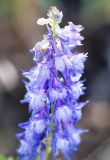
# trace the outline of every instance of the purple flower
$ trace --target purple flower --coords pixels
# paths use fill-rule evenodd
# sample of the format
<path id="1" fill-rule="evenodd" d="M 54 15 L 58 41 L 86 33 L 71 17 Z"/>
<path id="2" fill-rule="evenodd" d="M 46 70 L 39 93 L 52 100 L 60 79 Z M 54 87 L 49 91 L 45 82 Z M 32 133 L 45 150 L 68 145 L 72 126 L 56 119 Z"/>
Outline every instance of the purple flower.
<path id="1" fill-rule="evenodd" d="M 26 95 L 25 96 L 24 100 L 21 100 L 22 103 L 29 103 L 29 110 L 31 111 L 35 111 L 36 112 L 41 110 L 42 108 L 42 106 L 43 108 L 47 99 L 47 97 L 43 90 L 33 90 L 31 91 L 32 90 L 28 91 Z"/>
<path id="2" fill-rule="evenodd" d="M 66 89 L 64 88 L 56 89 L 50 88 L 49 91 L 49 96 L 52 101 L 53 99 L 53 103 L 54 102 L 59 99 L 61 100 L 65 98 L 67 95 Z"/>
<path id="3" fill-rule="evenodd" d="M 76 151 L 78 146 L 81 141 L 80 135 L 86 131 L 75 127 L 77 123 L 81 118 L 82 114 L 82 108 L 89 102 L 79 102 L 79 97 L 85 93 L 84 81 L 80 80 L 84 69 L 84 63 L 87 57 L 87 54 L 76 52 L 75 53 L 73 49 L 77 46 L 82 45 L 81 40 L 82 42 L 83 38 L 80 33 L 84 28 L 80 25 L 75 25 L 71 22 L 67 23 L 69 24 L 63 28 L 60 27 L 59 24 L 61 22 L 63 15 L 56 7 L 51 7 L 47 15 L 48 19 L 42 18 L 37 21 L 38 24 L 47 26 L 47 33 L 42 41 L 35 44 L 35 45 L 31 51 L 34 55 L 35 66 L 31 70 L 27 72 L 23 72 L 23 75 L 29 80 L 25 80 L 24 83 L 27 92 L 25 95 L 23 100 L 21 100 L 21 103 L 28 103 L 29 107 L 30 117 L 29 121 L 18 125 L 23 129 L 22 133 L 17 134 L 17 137 L 20 141 L 20 146 L 17 151 L 18 151 L 19 157 L 20 160 L 35 160 L 37 156 L 42 160 L 46 159 L 45 158 L 46 147 L 49 145 L 51 146 L 51 151 L 55 159 L 56 157 L 57 149 L 61 152 L 65 159 L 68 160 L 70 155 Z"/>
<path id="4" fill-rule="evenodd" d="M 80 35 L 80 31 L 84 30 L 82 29 L 84 28 L 80 25 L 75 25 L 71 22 L 69 22 L 69 25 L 64 27 L 62 30 L 59 26 L 56 28 L 56 32 L 59 38 L 64 42 L 65 42 L 65 44 L 70 48 L 68 49 L 73 49 L 74 47 L 78 45 L 78 46 L 82 45 L 81 42 L 84 38 Z"/>
<path id="5" fill-rule="evenodd" d="M 72 115 L 72 110 L 67 106 L 60 106 L 60 108 L 59 106 L 57 110 L 56 108 L 55 117 L 55 118 L 59 123 L 64 122 L 69 122 L 70 119 L 71 121 Z"/>
<path id="6" fill-rule="evenodd" d="M 57 139 L 56 146 L 58 149 L 65 152 L 66 151 L 68 151 L 69 147 L 69 143 L 68 139 L 62 137 L 58 137 Z"/>

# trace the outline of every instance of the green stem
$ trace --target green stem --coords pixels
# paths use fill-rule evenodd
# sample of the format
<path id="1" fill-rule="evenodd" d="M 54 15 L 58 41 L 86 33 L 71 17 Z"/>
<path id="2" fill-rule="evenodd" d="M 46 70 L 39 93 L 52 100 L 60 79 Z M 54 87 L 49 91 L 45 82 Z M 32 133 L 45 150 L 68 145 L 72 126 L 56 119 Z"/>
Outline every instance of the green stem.
<path id="1" fill-rule="evenodd" d="M 53 36 L 56 41 L 56 31 L 55 31 L 57 26 L 57 22 L 58 21 L 54 20 L 52 30 L 53 32 Z"/>

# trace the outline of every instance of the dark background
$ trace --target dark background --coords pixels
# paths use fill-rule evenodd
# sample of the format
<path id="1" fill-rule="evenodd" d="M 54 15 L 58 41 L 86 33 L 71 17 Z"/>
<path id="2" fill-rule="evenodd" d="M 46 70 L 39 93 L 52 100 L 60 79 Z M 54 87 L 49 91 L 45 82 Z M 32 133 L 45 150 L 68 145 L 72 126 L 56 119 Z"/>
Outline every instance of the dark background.
<path id="1" fill-rule="evenodd" d="M 45 31 L 45 27 L 41 27 L 37 25 L 37 19 L 41 17 L 46 17 L 46 13 L 50 6 L 56 6 L 63 11 L 64 15 L 63 19 L 62 26 L 66 25 L 68 21 L 72 21 L 76 24 L 82 24 L 86 29 L 81 33 L 85 38 L 83 46 L 79 48 L 80 51 L 89 52 L 87 61 L 85 65 L 85 72 L 86 82 L 85 84 L 87 87 L 86 95 L 81 99 L 89 99 L 90 101 L 89 105 L 83 109 L 83 116 L 78 126 L 84 128 L 89 128 L 90 132 L 82 137 L 82 142 L 78 150 L 72 160 L 110 160 L 110 0 L 0 0 L 0 152 L 8 157 L 12 156 L 16 156 L 16 150 L 18 143 L 15 137 L 15 133 L 19 132 L 20 130 L 17 125 L 18 123 L 26 121 L 28 119 L 27 106 L 19 103 L 25 93 L 25 89 L 22 83 L 23 78 L 21 75 L 20 69 L 28 70 L 35 64 L 32 60 L 32 56 L 29 52 L 29 49 L 33 47 L 36 42 L 42 40 L 42 35 Z"/>

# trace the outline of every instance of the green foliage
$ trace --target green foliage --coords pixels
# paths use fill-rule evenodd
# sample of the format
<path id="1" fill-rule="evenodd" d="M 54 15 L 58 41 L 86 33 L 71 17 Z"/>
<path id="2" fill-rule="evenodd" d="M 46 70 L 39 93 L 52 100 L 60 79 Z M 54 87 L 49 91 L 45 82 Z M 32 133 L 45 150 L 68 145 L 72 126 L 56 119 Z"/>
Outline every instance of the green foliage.
<path id="1" fill-rule="evenodd" d="M 1 154 L 0 155 L 0 160 L 18 160 L 18 158 L 15 158 L 15 159 L 12 157 L 8 157 L 8 158 L 5 156 Z"/>
<path id="2" fill-rule="evenodd" d="M 89 0 L 82 0 L 82 6 L 81 11 L 80 13 L 84 23 L 85 23 L 85 27 L 87 25 L 89 29 L 93 29 L 94 27 L 97 28 L 104 24 L 109 22 L 110 20 L 110 0 L 91 0 L 93 1 Z"/>
<path id="3" fill-rule="evenodd" d="M 0 160 L 7 160 L 7 158 L 3 155 L 0 154 Z"/>
<path id="4" fill-rule="evenodd" d="M 60 7 L 62 3 L 61 1 L 57 0 L 56 1 L 50 0 L 45 1 L 43 0 L 38 0 L 40 1 L 36 0 L 36 3 L 40 5 L 42 8 L 47 10 L 50 6 L 56 6 Z"/>
<path id="5" fill-rule="evenodd" d="M 13 5 L 11 4 L 13 4 L 13 0 L 8 0 L 10 1 L 6 0 L 0 0 L 0 15 L 1 17 L 6 15 L 10 15 L 12 10 Z"/>

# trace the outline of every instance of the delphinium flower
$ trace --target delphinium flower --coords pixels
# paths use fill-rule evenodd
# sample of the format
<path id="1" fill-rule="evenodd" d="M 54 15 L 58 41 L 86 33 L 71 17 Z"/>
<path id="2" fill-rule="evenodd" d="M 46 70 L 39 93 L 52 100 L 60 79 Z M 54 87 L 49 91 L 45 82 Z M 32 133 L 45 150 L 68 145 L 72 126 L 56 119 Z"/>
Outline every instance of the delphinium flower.
<path id="1" fill-rule="evenodd" d="M 81 119 L 82 113 L 82 107 L 86 105 L 88 101 L 84 102 L 79 102 L 79 97 L 85 93 L 84 81 L 80 79 L 84 70 L 84 63 L 87 57 L 87 54 L 76 52 L 75 48 L 82 45 L 81 41 L 84 39 L 79 32 L 83 30 L 83 27 L 80 25 L 75 25 L 71 22 L 67 23 L 69 24 L 63 28 L 60 27 L 59 24 L 62 20 L 63 14 L 55 7 L 51 7 L 47 13 L 48 19 L 41 18 L 36 22 L 40 25 L 46 25 L 47 29 L 47 33 L 43 36 L 43 40 L 35 44 L 31 51 L 34 55 L 35 66 L 31 68 L 31 70 L 27 72 L 23 72 L 23 74 L 28 80 L 24 81 L 27 92 L 23 100 L 20 101 L 23 103 L 28 103 L 30 116 L 29 121 L 18 125 L 25 130 L 21 133 L 16 135 L 20 141 L 20 146 L 17 151 L 19 155 L 19 160 L 35 160 L 38 156 L 42 160 L 46 160 L 46 155 L 47 147 L 50 146 L 50 150 L 55 160 L 58 152 L 62 154 L 66 160 L 68 160 L 70 155 L 76 151 L 79 144 L 81 140 L 80 135 L 86 131 L 76 127 L 77 122 Z"/>

